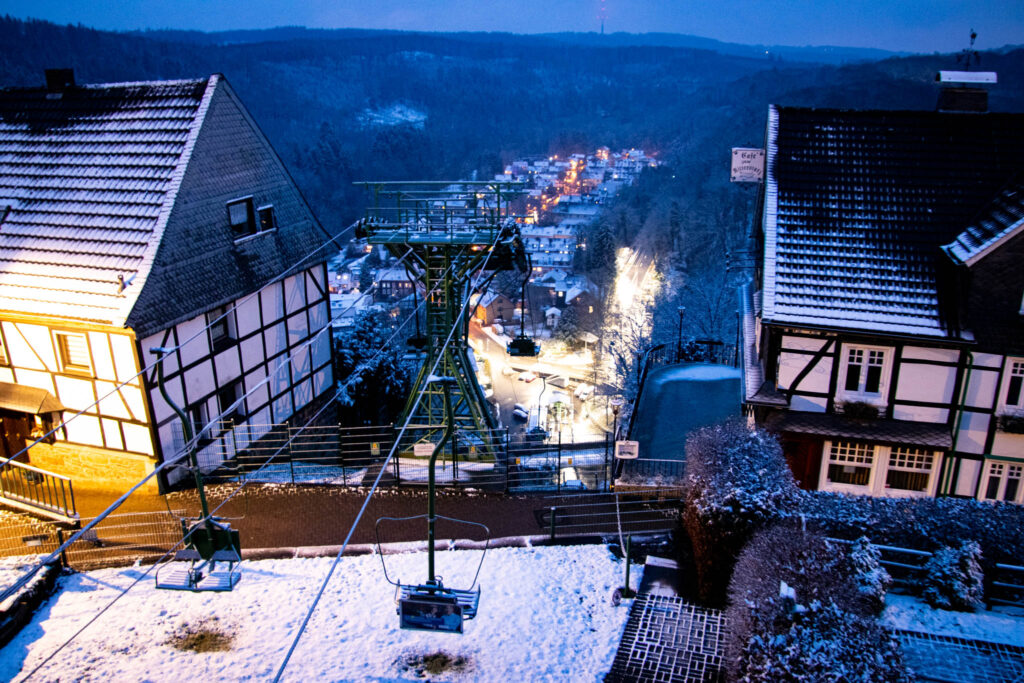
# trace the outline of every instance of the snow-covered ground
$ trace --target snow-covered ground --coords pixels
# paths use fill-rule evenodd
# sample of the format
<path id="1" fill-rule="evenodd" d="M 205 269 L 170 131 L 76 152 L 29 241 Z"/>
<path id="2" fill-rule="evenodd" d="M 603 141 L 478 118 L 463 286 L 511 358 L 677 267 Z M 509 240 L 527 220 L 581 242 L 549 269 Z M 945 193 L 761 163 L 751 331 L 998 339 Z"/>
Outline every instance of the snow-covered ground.
<path id="1" fill-rule="evenodd" d="M 884 625 L 897 629 L 1020 646 L 1024 646 L 1024 621 L 1019 613 L 1016 617 L 1001 611 L 980 611 L 969 613 L 934 609 L 920 599 L 910 596 L 890 593 L 886 597 L 886 608 L 881 619 Z"/>
<path id="2" fill-rule="evenodd" d="M 468 659 L 465 671 L 441 673 L 430 680 L 495 681 L 597 681 L 609 670 L 628 614 L 628 605 L 611 606 L 612 589 L 622 584 L 623 566 L 602 546 L 491 549 L 487 554 L 479 577 L 482 588 L 478 617 L 466 623 L 464 635 L 399 630 L 392 586 L 385 581 L 379 556 L 343 557 L 284 675 L 287 681 L 391 681 L 423 679 L 401 663 L 406 656 L 445 652 Z M 195 593 L 155 590 L 151 575 L 138 584 L 40 671 L 32 680 L 189 681 L 266 680 L 274 675 L 333 558 L 245 562 L 241 583 L 230 593 Z M 136 567 L 76 574 L 61 579 L 61 590 L 37 614 L 33 621 L 0 652 L 0 680 L 17 680 L 43 660 L 146 568 Z M 480 551 L 447 551 L 438 554 L 436 571 L 451 587 L 468 588 L 480 557 Z M 427 572 L 424 553 L 385 555 L 389 573 L 407 582 L 421 582 Z M 219 631 L 230 639 L 229 649 L 199 652 L 175 648 L 171 643 L 186 632 Z"/>

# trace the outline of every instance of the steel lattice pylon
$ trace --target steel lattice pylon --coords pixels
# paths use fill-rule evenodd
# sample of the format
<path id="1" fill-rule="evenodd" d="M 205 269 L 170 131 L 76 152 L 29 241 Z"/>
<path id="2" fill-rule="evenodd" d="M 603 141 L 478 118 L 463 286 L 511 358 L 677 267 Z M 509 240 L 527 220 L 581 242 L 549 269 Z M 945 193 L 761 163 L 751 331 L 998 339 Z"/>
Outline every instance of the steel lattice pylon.
<path id="1" fill-rule="evenodd" d="M 421 182 L 366 183 L 374 196 L 365 218 L 357 228 L 357 237 L 365 237 L 369 245 L 384 245 L 393 256 L 404 259 L 406 270 L 424 293 L 425 344 L 423 361 L 404 408 L 401 423 L 412 413 L 409 426 L 419 440 L 432 441 L 445 426 L 444 392 L 439 384 L 428 382 L 430 373 L 457 379 L 450 391 L 455 429 L 479 434 L 498 426 L 467 356 L 470 311 L 463 312 L 470 296 L 471 278 L 484 269 L 489 273 L 512 269 L 528 271 L 527 259 L 518 228 L 508 203 L 521 192 L 521 184 L 489 182 Z M 476 287 L 482 292 L 491 277 L 484 277 Z"/>

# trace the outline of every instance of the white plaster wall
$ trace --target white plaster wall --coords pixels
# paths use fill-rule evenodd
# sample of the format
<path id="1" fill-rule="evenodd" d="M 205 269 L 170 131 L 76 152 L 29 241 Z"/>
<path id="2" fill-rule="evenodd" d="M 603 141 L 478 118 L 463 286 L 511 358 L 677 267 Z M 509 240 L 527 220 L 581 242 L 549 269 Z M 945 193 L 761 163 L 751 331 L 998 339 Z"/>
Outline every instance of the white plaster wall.
<path id="1" fill-rule="evenodd" d="M 1024 434 L 1019 434 L 1009 433 L 998 430 L 995 433 L 992 449 L 992 454 L 1003 456 L 1024 458 Z"/>
<path id="2" fill-rule="evenodd" d="M 241 376 L 241 370 L 238 350 L 233 346 L 216 355 L 214 361 L 218 381 L 222 384 L 232 381 Z"/>
<path id="3" fill-rule="evenodd" d="M 274 283 L 261 290 L 260 296 L 264 323 L 282 318 L 284 309 L 283 300 L 282 287 L 281 283 Z"/>
<path id="4" fill-rule="evenodd" d="M 43 371 L 31 370 L 19 367 L 14 369 L 14 382 L 18 384 L 44 389 L 52 394 L 56 395 L 56 391 L 53 380 L 53 375 L 48 372 Z"/>
<path id="5" fill-rule="evenodd" d="M 984 449 L 989 421 L 989 416 L 981 413 L 964 412 L 961 419 L 959 434 L 954 436 L 954 442 L 958 450 L 962 452 L 978 454 L 984 453 Z"/>
<path id="6" fill-rule="evenodd" d="M 302 274 L 287 277 L 284 281 L 284 288 L 286 307 L 286 313 L 291 314 L 303 308 L 306 305 L 304 275 Z"/>
<path id="7" fill-rule="evenodd" d="M 949 412 L 947 409 L 942 408 L 911 406 L 907 406 L 896 404 L 893 408 L 893 418 L 899 420 L 935 423 L 946 423 Z"/>
<path id="8" fill-rule="evenodd" d="M 179 352 L 182 365 L 186 367 L 210 355 L 208 332 L 205 328 L 206 324 L 205 315 L 201 315 L 176 325 L 177 338 L 180 345 Z"/>
<path id="9" fill-rule="evenodd" d="M 94 374 L 97 378 L 105 380 L 116 380 L 117 376 L 114 365 L 114 361 L 111 355 L 111 347 L 108 341 L 107 335 L 101 332 L 89 332 L 88 337 Z"/>
<path id="10" fill-rule="evenodd" d="M 105 418 L 101 418 L 101 423 L 103 434 L 108 448 L 122 450 L 124 446 L 117 420 Z"/>
<path id="11" fill-rule="evenodd" d="M 96 381 L 96 389 L 100 396 L 99 409 L 101 414 L 108 416 L 124 419 L 132 419 L 132 413 L 122 396 L 121 392 L 116 390 L 117 384 L 113 382 L 108 382 Z"/>
<path id="12" fill-rule="evenodd" d="M 977 483 L 982 471 L 983 461 L 961 460 L 960 465 L 959 475 L 955 485 L 955 492 L 957 495 L 970 496 L 974 496 Z"/>
<path id="13" fill-rule="evenodd" d="M 903 358 L 932 361 L 955 363 L 959 361 L 959 351 L 952 349 L 947 349 L 909 346 L 905 346 L 902 353 Z"/>
<path id="14" fill-rule="evenodd" d="M 264 362 L 263 343 L 262 335 L 258 334 L 244 340 L 240 344 L 240 348 L 243 370 L 248 371 L 260 364 Z"/>
<path id="15" fill-rule="evenodd" d="M 803 337 L 782 335 L 781 349 L 790 349 L 799 350 L 818 351 L 826 344 L 828 340 L 814 337 Z"/>
<path id="16" fill-rule="evenodd" d="M 903 363 L 900 367 L 896 397 L 899 400 L 939 403 L 948 403 L 954 400 L 954 395 L 956 379 L 956 368 L 943 366 L 927 365 L 915 363 Z"/>
<path id="17" fill-rule="evenodd" d="M 809 397 L 794 395 L 791 400 L 790 406 L 792 410 L 796 411 L 815 412 L 825 412 L 827 405 L 827 399 L 822 397 Z"/>
<path id="18" fill-rule="evenodd" d="M 90 413 L 96 410 L 89 406 L 97 400 L 92 381 L 85 379 L 80 379 L 57 375 L 54 378 L 57 390 L 57 396 L 67 409 L 77 410 L 89 409 Z"/>
<path id="19" fill-rule="evenodd" d="M 208 359 L 191 368 L 184 371 L 186 393 L 189 398 L 195 397 L 196 398 L 203 397 L 210 393 L 214 392 L 216 388 L 214 382 L 212 361 Z"/>
<path id="20" fill-rule="evenodd" d="M 260 327 L 260 318 L 259 301 L 257 296 L 252 296 L 236 303 L 236 327 L 239 337 L 245 337 Z"/>
<path id="21" fill-rule="evenodd" d="M 967 391 L 964 403 L 968 406 L 980 408 L 991 408 L 994 404 L 998 383 L 998 368 L 990 370 L 986 369 L 975 369 L 971 372 Z"/>
<path id="22" fill-rule="evenodd" d="M 9 363 L 14 367 L 21 369 L 54 372 L 56 367 L 51 338 L 47 328 L 21 323 L 3 322 L 4 333 L 7 344 L 7 352 Z M 38 333 L 42 329 L 42 336 Z"/>

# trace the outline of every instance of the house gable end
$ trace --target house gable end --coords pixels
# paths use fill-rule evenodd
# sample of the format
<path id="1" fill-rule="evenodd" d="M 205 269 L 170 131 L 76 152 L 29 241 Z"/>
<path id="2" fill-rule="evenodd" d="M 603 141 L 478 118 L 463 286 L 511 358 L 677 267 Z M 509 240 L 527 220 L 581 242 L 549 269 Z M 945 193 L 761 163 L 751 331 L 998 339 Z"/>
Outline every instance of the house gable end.
<path id="1" fill-rule="evenodd" d="M 302 261 L 323 243 L 324 233 L 282 163 L 225 80 L 220 80 L 212 97 L 184 175 L 159 248 L 155 256 L 151 275 L 127 321 L 143 337 L 252 292 L 299 264 L 307 268 L 326 259 L 322 256 Z M 274 225 L 250 235 L 239 236 L 229 221 L 228 203 L 245 198 L 253 211 L 272 205 Z"/>

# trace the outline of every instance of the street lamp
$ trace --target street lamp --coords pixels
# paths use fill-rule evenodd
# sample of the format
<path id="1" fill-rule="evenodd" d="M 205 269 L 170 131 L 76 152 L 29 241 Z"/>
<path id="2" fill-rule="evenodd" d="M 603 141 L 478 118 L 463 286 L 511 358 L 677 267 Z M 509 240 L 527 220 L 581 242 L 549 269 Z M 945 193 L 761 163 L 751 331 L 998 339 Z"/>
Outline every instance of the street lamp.
<path id="1" fill-rule="evenodd" d="M 620 409 L 625 401 L 621 396 L 615 396 L 610 399 L 614 418 L 613 425 L 613 433 L 612 431 L 613 440 L 617 440 L 617 421 Z"/>
<path id="2" fill-rule="evenodd" d="M 677 347 L 676 362 L 679 362 L 681 358 L 681 350 L 682 328 L 683 320 L 686 310 L 685 306 L 679 306 L 677 310 L 679 318 L 678 329 Z"/>

